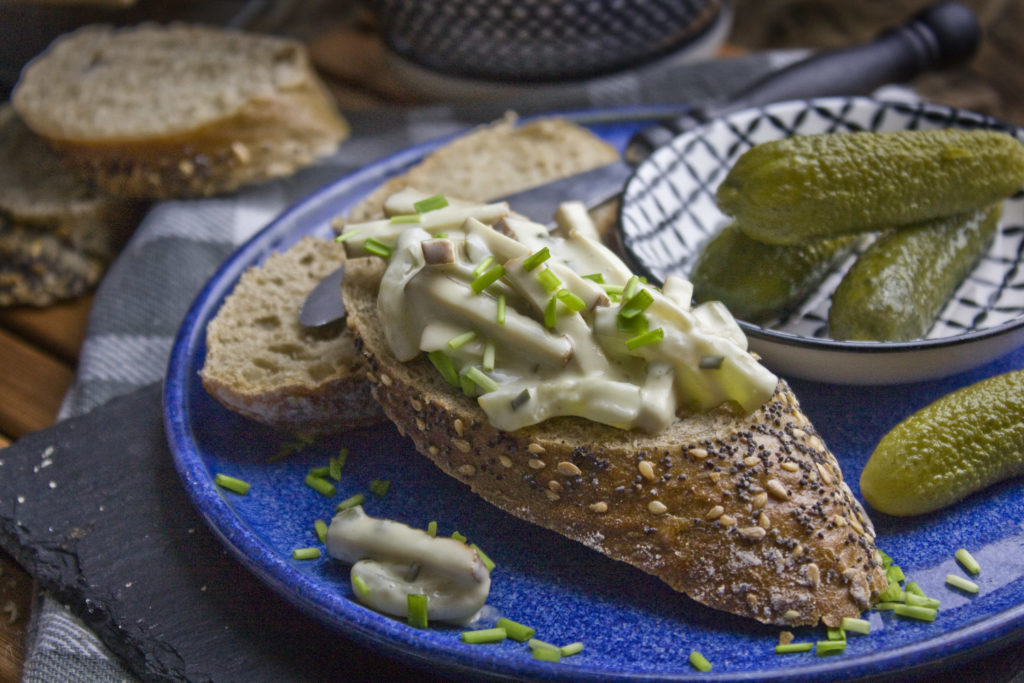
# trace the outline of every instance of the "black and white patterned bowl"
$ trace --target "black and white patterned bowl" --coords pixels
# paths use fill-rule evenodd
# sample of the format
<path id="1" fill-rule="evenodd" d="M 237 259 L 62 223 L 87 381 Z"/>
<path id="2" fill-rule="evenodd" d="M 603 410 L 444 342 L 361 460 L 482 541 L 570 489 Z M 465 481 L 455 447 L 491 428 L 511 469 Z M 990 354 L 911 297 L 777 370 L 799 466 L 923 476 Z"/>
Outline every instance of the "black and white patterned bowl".
<path id="1" fill-rule="evenodd" d="M 669 274 L 688 277 L 704 244 L 728 221 L 715 203 L 715 190 L 739 155 L 757 143 L 802 134 L 845 131 L 983 127 L 1004 130 L 1024 141 L 1024 130 L 980 114 L 929 103 L 886 101 L 859 97 L 787 102 L 741 111 L 714 120 L 680 136 L 658 150 L 638 167 L 624 189 L 620 218 L 623 246 L 637 268 L 660 283 Z M 793 314 L 768 325 L 757 325 L 740 321 L 752 349 L 760 355 L 767 366 L 783 376 L 848 384 L 890 384 L 938 378 L 979 366 L 1024 345 L 1024 192 L 1006 199 L 998 233 L 988 251 L 941 312 L 937 321 L 921 340 L 905 342 L 850 342 L 833 340 L 827 336 L 827 318 L 831 295 L 852 259 L 838 268 Z"/>
<path id="2" fill-rule="evenodd" d="M 683 49 L 712 29 L 724 13 L 723 0 L 372 0 L 369 4 L 379 22 L 383 38 L 392 51 L 413 64 L 447 76 L 521 83 L 535 83 L 589 78 L 637 66 Z"/>

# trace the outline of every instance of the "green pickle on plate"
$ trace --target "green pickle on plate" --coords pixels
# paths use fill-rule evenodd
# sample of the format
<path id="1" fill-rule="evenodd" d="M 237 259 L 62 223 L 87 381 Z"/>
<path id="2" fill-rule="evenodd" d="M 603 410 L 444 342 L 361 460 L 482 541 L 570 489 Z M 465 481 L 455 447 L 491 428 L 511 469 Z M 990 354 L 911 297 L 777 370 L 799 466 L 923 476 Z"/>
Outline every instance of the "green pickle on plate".
<path id="1" fill-rule="evenodd" d="M 878 511 L 891 515 L 904 516 L 923 514 L 943 508 L 998 482 L 1024 473 L 1024 370 L 1017 370 L 989 378 L 946 395 L 902 421 L 883 437 L 865 465 L 860 478 L 860 489 L 867 502 Z"/>
<path id="2" fill-rule="evenodd" d="M 773 244 L 804 244 L 808 239 L 884 229 L 953 214 L 979 210 L 1016 192 L 1024 182 L 1024 145 L 1007 133 L 981 129 L 940 129 L 810 134 L 769 141 L 754 146 L 741 155 L 718 188 L 716 198 L 721 211 L 735 219 L 751 238 Z"/>
<path id="3" fill-rule="evenodd" d="M 705 245 L 696 261 L 690 278 L 694 287 L 694 299 L 699 302 L 720 300 L 736 318 L 753 323 L 762 323 L 782 317 L 794 309 L 824 278 L 839 259 L 850 253 L 857 238 L 853 236 L 811 241 L 800 246 L 781 246 L 764 244 L 745 235 L 736 223 L 729 223 Z"/>
<path id="4" fill-rule="evenodd" d="M 835 339 L 865 341 L 907 341 L 921 338 L 933 324 L 938 314 L 978 261 L 993 239 L 1001 212 L 1002 204 L 994 204 L 984 210 L 935 219 L 891 230 L 882 235 L 864 251 L 845 275 L 833 294 L 829 317 L 829 335 Z"/>

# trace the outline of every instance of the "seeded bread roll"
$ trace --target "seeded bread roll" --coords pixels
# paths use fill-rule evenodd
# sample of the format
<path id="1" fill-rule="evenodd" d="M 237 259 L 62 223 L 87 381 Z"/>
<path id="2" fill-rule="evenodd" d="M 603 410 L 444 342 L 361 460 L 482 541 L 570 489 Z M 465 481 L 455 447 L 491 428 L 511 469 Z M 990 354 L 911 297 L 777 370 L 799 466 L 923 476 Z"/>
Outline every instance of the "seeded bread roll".
<path id="1" fill-rule="evenodd" d="M 291 40 L 202 26 L 145 24 L 121 29 L 98 25 L 88 26 L 61 37 L 25 68 L 12 94 L 12 102 L 24 121 L 102 190 L 116 196 L 144 198 L 194 197 L 227 192 L 246 184 L 289 174 L 331 151 L 347 136 L 348 128 L 313 69 L 303 45 Z"/>
<path id="2" fill-rule="evenodd" d="M 888 584 L 873 539 L 873 526 L 843 480 L 839 465 L 807 419 L 787 385 L 781 381 L 770 401 L 750 416 L 738 417 L 723 408 L 676 421 L 670 428 L 654 435 L 622 430 L 577 418 L 563 417 L 508 433 L 493 428 L 475 401 L 451 389 L 423 356 L 409 363 L 398 362 L 389 349 L 377 310 L 377 288 L 386 264 L 373 257 L 349 260 L 343 290 L 349 325 L 369 369 L 368 376 L 385 413 L 442 471 L 460 480 L 486 500 L 509 513 L 555 531 L 653 575 L 703 604 L 770 624 L 790 626 L 824 624 L 838 627 L 843 617 L 858 617 Z"/>
<path id="3" fill-rule="evenodd" d="M 383 419 L 376 403 L 371 399 L 350 335 L 342 321 L 317 330 L 302 326 L 297 317 L 304 298 L 321 279 L 346 261 L 343 244 L 307 236 L 285 252 L 270 255 L 262 265 L 248 269 L 208 326 L 206 359 L 200 374 L 204 388 L 228 408 L 281 430 L 310 434 L 363 426 Z"/>

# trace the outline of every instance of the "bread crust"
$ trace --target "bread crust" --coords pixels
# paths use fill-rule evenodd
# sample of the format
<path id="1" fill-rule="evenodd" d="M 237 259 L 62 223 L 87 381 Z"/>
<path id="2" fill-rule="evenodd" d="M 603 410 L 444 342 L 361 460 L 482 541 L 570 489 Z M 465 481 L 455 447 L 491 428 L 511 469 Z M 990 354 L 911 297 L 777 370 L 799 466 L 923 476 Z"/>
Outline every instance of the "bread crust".
<path id="1" fill-rule="evenodd" d="M 869 607 L 888 583 L 874 544 L 872 523 L 843 480 L 839 465 L 802 411 L 788 386 L 781 380 L 772 399 L 753 415 L 738 417 L 723 409 L 680 419 L 666 431 L 654 435 L 622 430 L 567 416 L 510 433 L 493 428 L 476 402 L 451 389 L 424 358 L 400 364 L 389 351 L 376 310 L 376 292 L 385 263 L 376 258 L 350 260 L 343 288 L 349 323 L 367 367 L 374 394 L 386 414 L 442 471 L 460 480 L 487 501 L 516 516 L 555 531 L 653 575 L 703 604 L 770 624 L 839 626 L 842 617 L 856 617 Z"/>

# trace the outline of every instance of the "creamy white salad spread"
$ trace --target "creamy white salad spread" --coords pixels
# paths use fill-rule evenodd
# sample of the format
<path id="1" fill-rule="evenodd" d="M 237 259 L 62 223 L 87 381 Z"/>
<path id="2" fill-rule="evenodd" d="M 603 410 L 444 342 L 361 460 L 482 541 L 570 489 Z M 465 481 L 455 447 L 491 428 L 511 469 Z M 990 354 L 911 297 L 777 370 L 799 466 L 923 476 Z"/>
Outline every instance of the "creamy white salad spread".
<path id="1" fill-rule="evenodd" d="M 359 602 L 380 612 L 403 618 L 409 613 L 409 595 L 426 595 L 426 619 L 462 624 L 471 622 L 484 606 L 490 590 L 490 572 L 475 549 L 453 538 L 432 536 L 426 532 L 395 521 L 371 517 L 358 505 L 335 514 L 328 528 L 325 541 L 327 551 L 330 556 L 352 565 L 350 576 L 353 593 Z"/>
<path id="2" fill-rule="evenodd" d="M 670 425 L 679 413 L 706 411 L 726 403 L 747 414 L 764 404 L 773 393 L 778 379 L 747 352 L 747 339 L 725 306 L 715 301 L 691 307 L 692 286 L 684 279 L 669 275 L 661 289 L 643 281 L 601 242 L 585 208 L 577 202 L 561 206 L 554 231 L 510 212 L 507 204 L 447 204 L 443 198 L 408 189 L 390 197 L 384 209 L 391 218 L 346 226 L 341 234 L 350 256 L 376 254 L 389 260 L 379 292 L 378 308 L 391 350 L 400 361 L 410 361 L 424 351 L 448 382 L 476 398 L 495 428 L 510 431 L 558 416 L 577 416 L 624 429 L 636 428 L 653 433 Z"/>

